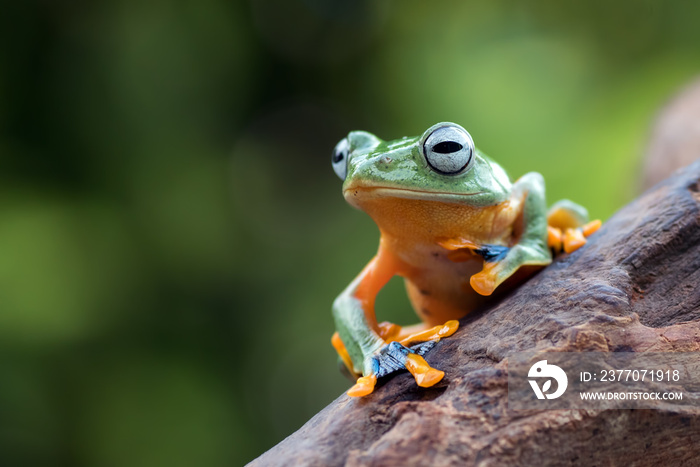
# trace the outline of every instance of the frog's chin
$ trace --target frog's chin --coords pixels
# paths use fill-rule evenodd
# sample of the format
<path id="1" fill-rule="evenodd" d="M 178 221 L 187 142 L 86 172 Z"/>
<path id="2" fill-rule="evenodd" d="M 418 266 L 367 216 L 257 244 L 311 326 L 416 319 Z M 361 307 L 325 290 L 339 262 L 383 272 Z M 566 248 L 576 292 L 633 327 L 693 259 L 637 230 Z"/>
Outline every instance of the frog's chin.
<path id="1" fill-rule="evenodd" d="M 486 194 L 482 191 L 471 193 L 454 193 L 420 190 L 414 190 L 401 188 L 385 187 L 356 187 L 345 188 L 343 194 L 347 202 L 356 207 L 360 208 L 363 202 L 374 200 L 396 198 L 439 202 L 455 204 L 474 204 L 479 195 Z"/>

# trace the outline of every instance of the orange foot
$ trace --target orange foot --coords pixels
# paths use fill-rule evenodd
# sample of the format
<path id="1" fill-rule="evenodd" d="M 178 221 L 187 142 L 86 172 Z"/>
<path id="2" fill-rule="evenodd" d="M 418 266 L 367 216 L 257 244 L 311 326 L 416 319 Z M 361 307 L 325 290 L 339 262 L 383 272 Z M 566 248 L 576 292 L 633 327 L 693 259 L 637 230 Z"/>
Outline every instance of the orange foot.
<path id="1" fill-rule="evenodd" d="M 400 344 L 406 347 L 410 347 L 414 344 L 429 341 L 438 341 L 444 337 L 448 337 L 455 333 L 459 327 L 459 322 L 455 320 L 449 320 L 442 325 L 433 327 L 407 336 L 399 341 Z"/>
<path id="2" fill-rule="evenodd" d="M 483 296 L 488 296 L 492 294 L 496 287 L 496 276 L 494 269 L 498 266 L 498 262 L 485 262 L 482 271 L 471 276 L 470 281 L 471 287 L 478 293 Z"/>
<path id="3" fill-rule="evenodd" d="M 586 238 L 593 234 L 601 227 L 602 223 L 600 220 L 594 220 L 578 228 L 567 228 L 563 231 L 556 227 L 548 226 L 548 246 L 558 253 L 562 251 L 569 253 L 575 251 L 587 243 Z"/>
<path id="4" fill-rule="evenodd" d="M 353 397 L 363 397 L 373 392 L 375 386 L 378 378 L 374 375 L 370 375 L 368 376 L 359 378 L 354 386 L 347 391 L 348 396 Z"/>
<path id="5" fill-rule="evenodd" d="M 433 368 L 426 362 L 424 358 L 416 354 L 409 354 L 405 364 L 406 368 L 413 376 L 418 386 L 426 388 L 434 385 L 444 378 L 445 372 Z"/>
<path id="6" fill-rule="evenodd" d="M 407 348 L 418 343 L 431 341 L 436 342 L 442 338 L 450 336 L 456 332 L 459 326 L 459 321 L 451 320 L 442 325 L 437 326 L 411 334 L 398 341 L 398 335 L 401 329 L 399 326 L 389 323 L 381 323 L 379 326 L 382 337 L 390 336 L 395 344 Z M 440 381 L 444 376 L 444 372 L 433 368 L 418 354 L 409 352 L 403 366 L 412 374 L 418 386 L 423 387 L 431 387 Z M 373 392 L 377 382 L 377 376 L 374 374 L 358 378 L 355 385 L 346 392 L 351 397 L 365 397 Z M 332 340 L 335 347 L 341 357 L 347 356 L 347 352 L 336 333 Z M 350 361 L 345 365 L 353 365 Z"/>

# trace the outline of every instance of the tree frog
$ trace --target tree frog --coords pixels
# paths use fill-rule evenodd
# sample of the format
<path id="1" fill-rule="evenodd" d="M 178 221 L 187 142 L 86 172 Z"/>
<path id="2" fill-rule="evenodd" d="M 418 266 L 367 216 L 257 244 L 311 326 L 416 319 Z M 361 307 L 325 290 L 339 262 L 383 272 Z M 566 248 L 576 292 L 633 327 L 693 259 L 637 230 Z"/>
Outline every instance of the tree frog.
<path id="1" fill-rule="evenodd" d="M 543 176 L 533 171 L 512 182 L 500 166 L 475 147 L 472 137 L 462 126 L 445 122 L 430 127 L 420 136 L 384 141 L 366 131 L 353 131 L 336 145 L 332 155 L 332 167 L 343 182 L 343 196 L 351 205 L 364 211 L 375 221 L 380 231 L 379 247 L 375 256 L 333 303 L 333 314 L 337 330 L 331 341 L 347 369 L 359 378 L 347 395 L 361 397 L 372 393 L 378 378 L 403 369 L 410 371 L 419 387 L 430 387 L 442 379 L 445 373 L 430 366 L 422 356 L 440 339 L 452 335 L 459 326 L 458 320 L 479 307 L 496 289 L 505 290 L 552 261 L 552 252 L 572 252 L 586 243 L 586 238 L 600 227 L 600 221 L 589 222 L 586 208 L 567 200 L 558 201 L 547 211 Z M 394 275 L 403 276 L 411 303 L 422 323 L 405 327 L 376 320 L 374 306 L 376 294 Z"/>

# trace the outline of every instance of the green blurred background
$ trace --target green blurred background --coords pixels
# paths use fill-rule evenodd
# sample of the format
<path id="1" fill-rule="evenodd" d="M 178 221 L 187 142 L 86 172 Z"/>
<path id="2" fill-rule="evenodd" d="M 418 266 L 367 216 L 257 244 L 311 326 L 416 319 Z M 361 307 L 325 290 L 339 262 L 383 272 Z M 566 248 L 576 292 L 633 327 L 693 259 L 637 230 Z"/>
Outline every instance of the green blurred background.
<path id="1" fill-rule="evenodd" d="M 436 121 L 456 121 L 468 129 L 480 148 L 500 162 L 514 178 L 531 170 L 545 174 L 550 201 L 567 196 L 589 207 L 592 216 L 606 218 L 637 193 L 643 150 L 654 113 L 676 89 L 700 72 L 700 4 L 655 1 L 523 2 L 322 0 L 72 1 L 27 1 L 3 5 L 0 20 L 0 465 L 82 466 L 230 466 L 248 462 L 295 430 L 350 385 L 339 373 L 329 340 L 333 327 L 329 305 L 372 255 L 379 237 L 371 219 L 345 205 L 329 161 L 332 148 L 350 129 L 366 129 L 388 139 L 419 134 Z M 377 304 L 381 319 L 409 323 L 416 320 L 397 280 L 392 282 Z"/>

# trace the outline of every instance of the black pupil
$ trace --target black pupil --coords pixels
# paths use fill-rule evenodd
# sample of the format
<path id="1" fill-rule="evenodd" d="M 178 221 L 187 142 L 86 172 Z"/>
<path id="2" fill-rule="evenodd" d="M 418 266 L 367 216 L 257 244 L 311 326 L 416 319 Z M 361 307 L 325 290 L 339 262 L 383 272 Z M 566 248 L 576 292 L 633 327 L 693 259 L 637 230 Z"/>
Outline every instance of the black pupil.
<path id="1" fill-rule="evenodd" d="M 432 149 L 434 152 L 442 154 L 447 154 L 456 152 L 460 151 L 463 147 L 463 145 L 459 143 L 452 141 L 443 141 L 433 146 Z"/>
<path id="2" fill-rule="evenodd" d="M 332 159 L 333 163 L 337 163 L 343 160 L 344 156 L 344 153 L 341 151 L 336 151 L 335 153 L 334 151 L 333 157 Z"/>

